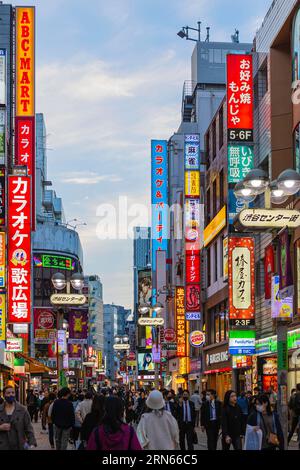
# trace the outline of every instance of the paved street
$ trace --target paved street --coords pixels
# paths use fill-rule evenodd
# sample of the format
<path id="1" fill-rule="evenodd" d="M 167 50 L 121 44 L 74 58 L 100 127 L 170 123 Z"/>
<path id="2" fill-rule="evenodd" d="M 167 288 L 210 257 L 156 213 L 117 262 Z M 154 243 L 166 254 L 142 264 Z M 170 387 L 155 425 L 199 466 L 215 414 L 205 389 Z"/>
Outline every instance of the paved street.
<path id="1" fill-rule="evenodd" d="M 35 435 L 37 440 L 38 446 L 36 450 L 51 450 L 48 438 L 48 434 L 41 433 L 41 423 L 39 422 L 37 423 L 33 423 Z M 197 428 L 198 440 L 198 445 L 195 446 L 195 450 L 207 450 L 206 439 L 206 434 L 201 432 L 201 428 Z M 288 450 L 298 450 L 297 442 L 292 442 Z M 221 450 L 221 437 L 218 442 L 218 450 Z M 68 450 L 73 450 L 73 446 L 69 445 Z"/>

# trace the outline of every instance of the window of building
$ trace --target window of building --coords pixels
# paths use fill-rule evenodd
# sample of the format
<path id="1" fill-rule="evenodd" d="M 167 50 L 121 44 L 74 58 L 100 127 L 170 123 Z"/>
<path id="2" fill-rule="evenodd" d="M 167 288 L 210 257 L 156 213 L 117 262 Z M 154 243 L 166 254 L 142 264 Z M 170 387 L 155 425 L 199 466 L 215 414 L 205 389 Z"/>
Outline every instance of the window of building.
<path id="1" fill-rule="evenodd" d="M 213 209 L 212 217 L 215 217 L 217 213 L 217 183 L 216 178 L 213 183 Z"/>
<path id="2" fill-rule="evenodd" d="M 207 250 L 207 286 L 209 287 L 211 284 L 211 248 L 210 246 Z"/>
<path id="3" fill-rule="evenodd" d="M 217 241 L 214 245 L 214 278 L 214 282 L 217 282 L 218 278 L 218 243 Z"/>
<path id="4" fill-rule="evenodd" d="M 224 115 L 223 106 L 222 106 L 219 112 L 219 149 L 221 149 L 224 143 Z"/>
<path id="5" fill-rule="evenodd" d="M 219 196 L 220 204 L 220 208 L 221 210 L 224 205 L 224 169 L 222 169 L 219 175 L 220 193 L 220 198 Z"/>
<path id="6" fill-rule="evenodd" d="M 217 146 L 216 139 L 216 121 L 214 121 L 212 127 L 212 138 L 213 142 L 212 143 L 213 147 L 212 151 L 213 149 L 213 159 L 217 158 L 216 157 L 216 144 Z"/>
<path id="7" fill-rule="evenodd" d="M 209 311 L 209 317 L 211 324 L 210 328 L 211 332 L 210 337 L 211 344 L 216 343 L 220 343 L 228 339 L 228 319 L 227 304 L 227 300 L 215 307 Z"/>
<path id="8" fill-rule="evenodd" d="M 207 217 L 206 224 L 207 226 L 211 219 L 211 206 L 210 191 L 210 187 L 207 191 L 206 200 L 206 213 Z"/>
<path id="9" fill-rule="evenodd" d="M 298 125 L 295 130 L 294 137 L 294 167 L 297 172 L 300 172 L 300 125 Z"/>
<path id="10" fill-rule="evenodd" d="M 223 235 L 221 239 L 220 254 L 220 277 L 222 278 L 224 274 L 224 272 L 223 268 L 224 268 L 223 264 L 224 260 L 223 255 L 223 241 L 225 237 Z"/>
<path id="11" fill-rule="evenodd" d="M 206 144 L 206 163 L 208 164 L 210 160 L 210 135 L 209 131 L 208 131 L 205 138 Z"/>
<path id="12" fill-rule="evenodd" d="M 214 63 L 222 63 L 222 50 L 220 49 L 215 49 L 214 52 Z"/>

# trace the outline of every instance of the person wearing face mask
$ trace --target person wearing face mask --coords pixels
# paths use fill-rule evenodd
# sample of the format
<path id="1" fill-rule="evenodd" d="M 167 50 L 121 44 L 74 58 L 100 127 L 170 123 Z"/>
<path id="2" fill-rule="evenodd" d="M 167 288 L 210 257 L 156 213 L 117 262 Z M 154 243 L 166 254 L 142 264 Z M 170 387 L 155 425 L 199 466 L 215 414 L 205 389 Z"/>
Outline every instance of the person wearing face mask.
<path id="1" fill-rule="evenodd" d="M 254 427 L 255 431 L 261 430 L 263 435 L 262 440 L 262 451 L 270 451 L 279 449 L 284 451 L 284 437 L 281 425 L 278 414 L 272 410 L 269 397 L 265 393 L 256 398 L 253 410 L 248 419 L 247 424 Z"/>
<path id="2" fill-rule="evenodd" d="M 216 451 L 221 423 L 221 401 L 217 400 L 217 396 L 216 391 L 211 389 L 206 391 L 206 401 L 202 403 L 201 412 L 201 426 L 202 432 L 206 431 L 207 437 L 207 449 L 210 450 Z"/>
<path id="3" fill-rule="evenodd" d="M 177 420 L 177 405 L 174 398 L 172 391 L 167 391 L 164 393 L 165 405 L 165 410 L 170 412 L 175 419 Z"/>
<path id="4" fill-rule="evenodd" d="M 178 415 L 178 422 L 180 434 L 180 449 L 184 451 L 186 450 L 185 445 L 185 439 L 187 442 L 188 450 L 194 450 L 195 424 L 196 416 L 194 403 L 189 399 L 189 390 L 184 390 L 183 394 L 179 400 Z"/>
<path id="5" fill-rule="evenodd" d="M 221 420 L 222 424 L 222 446 L 224 451 L 230 450 L 231 444 L 235 450 L 242 450 L 242 438 L 244 434 L 243 427 L 243 420 L 242 411 L 237 402 L 237 395 L 235 391 L 229 390 L 225 394 Z"/>
<path id="6" fill-rule="evenodd" d="M 37 445 L 29 413 L 25 407 L 16 401 L 15 388 L 8 386 L 4 388 L 3 394 L 4 398 L 4 403 L 0 405 L 0 450 L 24 450 L 24 448 L 30 449 L 37 446 Z"/>

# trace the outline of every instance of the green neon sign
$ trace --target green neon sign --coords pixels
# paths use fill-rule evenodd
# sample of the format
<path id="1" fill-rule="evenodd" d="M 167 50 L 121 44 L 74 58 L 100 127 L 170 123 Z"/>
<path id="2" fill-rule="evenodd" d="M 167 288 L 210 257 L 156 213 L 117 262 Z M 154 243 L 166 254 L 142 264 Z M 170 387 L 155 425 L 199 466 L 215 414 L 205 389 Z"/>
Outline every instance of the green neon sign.
<path id="1" fill-rule="evenodd" d="M 47 268 L 59 268 L 59 269 L 72 271 L 74 268 L 72 264 L 72 258 L 63 256 L 51 255 L 42 254 L 42 267 Z"/>

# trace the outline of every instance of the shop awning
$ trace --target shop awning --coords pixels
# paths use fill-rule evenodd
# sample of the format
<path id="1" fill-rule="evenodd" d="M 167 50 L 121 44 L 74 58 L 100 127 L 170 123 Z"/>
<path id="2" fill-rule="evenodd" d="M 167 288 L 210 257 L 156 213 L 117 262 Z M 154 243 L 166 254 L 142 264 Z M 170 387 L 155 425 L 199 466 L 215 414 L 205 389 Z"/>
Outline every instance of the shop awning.
<path id="1" fill-rule="evenodd" d="M 32 373 L 39 373 L 52 372 L 53 370 L 37 360 L 37 359 L 29 357 L 21 353 L 16 353 L 16 357 L 24 358 L 25 360 L 29 365 L 29 372 Z"/>

